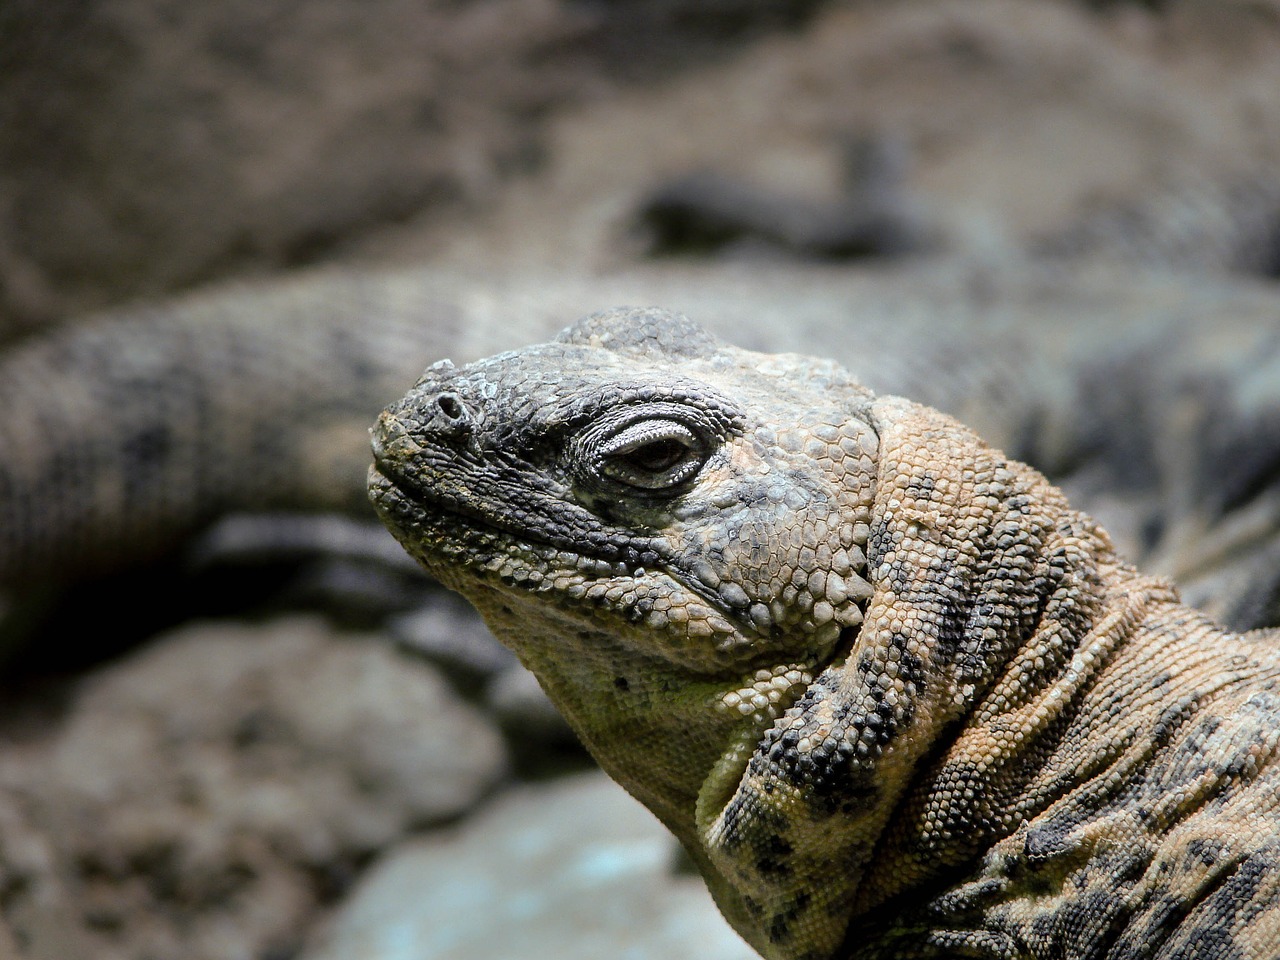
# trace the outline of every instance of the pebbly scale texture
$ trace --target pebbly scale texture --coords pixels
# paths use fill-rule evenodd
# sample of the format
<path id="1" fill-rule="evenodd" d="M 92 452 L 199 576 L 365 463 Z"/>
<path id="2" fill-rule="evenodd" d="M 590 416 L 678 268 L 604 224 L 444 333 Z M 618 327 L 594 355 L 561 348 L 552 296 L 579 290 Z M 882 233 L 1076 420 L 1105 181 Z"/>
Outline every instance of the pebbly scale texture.
<path id="1" fill-rule="evenodd" d="M 364 504 L 354 465 L 367 449 L 364 426 L 390 392 L 445 343 L 456 341 L 456 311 L 412 285 L 372 275 L 332 278 L 323 276 L 268 286 L 245 284 L 179 302 L 104 314 L 18 344 L 0 358 L 0 585 L 59 582 L 161 553 L 213 518 L 238 509 L 340 510 Z"/>
<path id="2" fill-rule="evenodd" d="M 1116 557 L 1107 535 L 1031 468 L 1005 458 L 951 418 L 897 397 L 873 395 L 832 363 L 792 355 L 764 356 L 724 346 L 683 318 L 657 310 L 623 310 L 589 317 L 549 343 L 467 365 L 438 362 L 375 428 L 371 496 L 386 524 L 431 573 L 467 596 L 536 675 L 605 769 L 660 817 L 690 851 L 727 919 L 765 957 L 1205 958 L 1262 960 L 1280 955 L 1280 650 L 1275 633 L 1229 634 L 1180 602 L 1170 583 L 1141 575 Z"/>

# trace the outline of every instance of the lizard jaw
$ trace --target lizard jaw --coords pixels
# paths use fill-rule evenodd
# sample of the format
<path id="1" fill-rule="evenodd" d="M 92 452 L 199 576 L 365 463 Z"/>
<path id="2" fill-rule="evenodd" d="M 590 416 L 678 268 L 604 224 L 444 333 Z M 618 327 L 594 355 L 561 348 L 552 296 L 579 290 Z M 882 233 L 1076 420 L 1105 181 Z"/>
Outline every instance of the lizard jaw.
<path id="1" fill-rule="evenodd" d="M 471 597 L 478 587 L 489 597 L 495 591 L 517 598 L 531 595 L 556 597 L 557 605 L 588 620 L 620 619 L 651 637 L 666 634 L 671 641 L 663 652 L 679 667 L 701 676 L 741 683 L 745 670 L 761 673 L 761 649 L 771 646 L 743 610 L 737 610 L 683 565 L 651 562 L 657 554 L 647 549 L 648 564 L 640 563 L 640 555 L 609 559 L 516 533 L 500 524 L 399 483 L 394 465 L 380 459 L 369 469 L 369 495 L 383 523 L 425 570 L 447 586 Z M 747 680 L 739 702 L 757 705 L 778 697 L 778 691 L 756 691 Z M 828 647 L 840 631 L 833 622 L 817 627 L 809 645 Z M 726 693 L 728 708 L 734 705 L 730 694 Z"/>

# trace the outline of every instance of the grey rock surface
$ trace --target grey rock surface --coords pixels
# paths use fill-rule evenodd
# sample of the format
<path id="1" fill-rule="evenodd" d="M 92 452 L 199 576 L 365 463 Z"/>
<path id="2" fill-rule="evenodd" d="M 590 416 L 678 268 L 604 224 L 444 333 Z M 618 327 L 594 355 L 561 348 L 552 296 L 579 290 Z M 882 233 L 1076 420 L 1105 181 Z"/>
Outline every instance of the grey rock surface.
<path id="1" fill-rule="evenodd" d="M 577 739 L 562 716 L 556 709 L 531 672 L 517 663 L 494 676 L 484 690 L 484 704 L 505 728 L 524 739 L 545 743 L 577 743 Z"/>
<path id="2" fill-rule="evenodd" d="M 483 681 L 516 665 L 515 656 L 498 642 L 475 615 L 473 608 L 458 596 L 441 588 L 430 593 L 429 601 L 416 609 L 390 619 L 387 628 L 392 637 L 404 647 L 428 659 L 462 682 Z"/>
<path id="3" fill-rule="evenodd" d="M 303 953 L 301 960 L 594 960 L 607 957 L 629 960 L 751 960 L 756 954 L 725 925 L 696 874 L 673 872 L 678 859 L 675 842 L 652 816 L 601 773 L 590 773 L 510 792 L 456 830 L 404 844 L 373 867 L 330 924 L 321 941 Z"/>
<path id="4" fill-rule="evenodd" d="M 822 0 L 778 6 L 752 0 L 710 4 L 657 0 L 605 6 L 556 0 L 497 0 L 463 4 L 442 0 L 273 0 L 193 4 L 162 0 L 13 0 L 0 9 L 0 205 L 0 334 L 97 304 L 156 293 L 216 277 L 292 266 L 326 258 L 352 238 L 419 213 L 434 221 L 463 219 L 484 206 L 502 180 L 536 169 L 546 154 L 546 117 L 567 105 L 595 99 L 637 77 L 669 74 L 735 48 L 744 36 L 795 23 Z"/>
<path id="5" fill-rule="evenodd" d="M 185 628 L 87 680 L 56 730 L 35 742 L 7 749 L 0 758 L 0 881 L 9 892 L 6 916 L 32 960 L 179 956 L 223 960 L 262 955 L 264 949 L 288 950 L 321 905 L 368 856 L 412 829 L 456 816 L 477 802 L 506 768 L 505 749 L 491 722 L 454 696 L 433 669 L 365 636 L 336 634 L 314 619 L 297 618 L 258 626 L 207 624 Z"/>

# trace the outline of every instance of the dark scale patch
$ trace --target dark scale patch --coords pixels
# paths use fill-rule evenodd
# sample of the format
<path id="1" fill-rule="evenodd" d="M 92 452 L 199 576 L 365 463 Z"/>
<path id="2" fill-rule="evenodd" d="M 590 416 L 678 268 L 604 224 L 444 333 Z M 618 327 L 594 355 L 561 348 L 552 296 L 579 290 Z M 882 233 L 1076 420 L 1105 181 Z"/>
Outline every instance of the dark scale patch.
<path id="1" fill-rule="evenodd" d="M 723 814 L 723 850 L 731 854 L 737 852 L 748 838 L 748 833 L 744 829 L 744 823 L 749 827 L 751 840 L 758 842 L 766 837 L 780 837 L 787 829 L 789 825 L 783 814 L 773 808 L 756 803 L 752 804 L 745 803 L 739 798 L 726 805 Z M 758 774 L 753 757 L 752 772 Z"/>
<path id="2" fill-rule="evenodd" d="M 1029 928 L 1025 937 L 1028 943 L 1038 948 L 1047 946 L 1055 943 L 1057 937 L 1058 917 L 1056 912 L 1036 913 L 1030 920 Z"/>
<path id="3" fill-rule="evenodd" d="M 637 623 L 644 621 L 652 610 L 655 602 L 650 598 L 642 597 L 629 605 L 625 611 L 625 619 L 630 622 Z"/>
<path id="4" fill-rule="evenodd" d="M 830 815 L 842 810 L 850 811 L 875 799 L 878 789 L 871 761 L 911 718 L 910 707 L 892 707 L 883 701 L 884 693 L 877 687 L 871 694 L 878 701 L 869 712 L 855 712 L 850 705 L 834 704 L 834 736 L 825 738 L 808 751 L 800 751 L 799 742 L 806 732 L 806 717 L 813 716 L 819 704 L 836 696 L 819 682 L 813 684 L 788 715 L 791 721 L 784 727 L 775 727 L 766 734 L 761 749 L 752 760 L 752 771 L 763 774 L 769 766 L 803 791 L 817 811 Z"/>
<path id="5" fill-rule="evenodd" d="M 761 856 L 757 858 L 755 862 L 756 871 L 762 876 L 776 879 L 790 876 L 792 872 L 791 866 L 785 862 L 773 858 Z"/>
<path id="6" fill-rule="evenodd" d="M 1245 952 L 1237 942 L 1233 927 L 1241 928 L 1249 936 L 1250 903 L 1257 897 L 1260 886 L 1276 868 L 1275 859 L 1265 855 L 1255 855 L 1242 862 L 1234 872 L 1222 871 L 1207 891 L 1203 892 L 1191 903 L 1172 901 L 1166 897 L 1156 902 L 1143 927 L 1125 939 L 1124 951 L 1116 955 L 1133 960 L 1150 956 L 1143 949 L 1150 940 L 1157 939 L 1163 948 L 1162 955 L 1174 956 L 1181 960 L 1242 960 L 1246 956 L 1258 956 L 1256 949 Z"/>
<path id="7" fill-rule="evenodd" d="M 1024 516 L 1031 512 L 1032 500 L 1028 494 L 1024 493 L 1018 493 L 1009 497 L 1005 503 L 1006 508 L 1009 512 L 1018 514 Z"/>
<path id="8" fill-rule="evenodd" d="M 907 485 L 907 492 L 920 500 L 931 500 L 936 490 L 936 478 L 927 470 L 910 478 Z"/>
<path id="9" fill-rule="evenodd" d="M 891 591 L 900 597 L 909 596 L 916 587 L 916 583 L 919 576 L 919 570 L 899 563 L 891 565 L 891 572 L 886 584 Z"/>
<path id="10" fill-rule="evenodd" d="M 1035 827 L 1028 831 L 1023 848 L 1023 853 L 1027 861 L 1033 866 L 1045 863 L 1066 853 L 1072 845 L 1070 839 L 1073 824 L 1051 821 L 1045 825 Z"/>
<path id="11" fill-rule="evenodd" d="M 1277 868 L 1276 857 L 1263 854 L 1254 854 L 1243 861 L 1239 867 L 1215 895 L 1214 899 L 1237 905 L 1253 902 L 1257 898 L 1260 887 Z"/>
<path id="12" fill-rule="evenodd" d="M 968 609 L 954 589 L 948 588 L 940 591 L 940 613 L 932 648 L 932 656 L 935 670 L 944 671 L 954 664 L 963 646 L 965 623 L 969 617 Z"/>
<path id="13" fill-rule="evenodd" d="M 1208 867 L 1214 866 L 1222 856 L 1227 847 L 1222 841 L 1202 838 L 1197 838 L 1188 842 L 1185 861 L 1187 869 L 1193 870 L 1202 865 Z"/>
<path id="14" fill-rule="evenodd" d="M 1167 894 L 1152 897 L 1135 923 L 1125 930 L 1125 942 L 1136 941 L 1140 938 L 1143 943 L 1152 948 L 1165 942 L 1172 931 L 1176 930 L 1189 913 L 1193 905 L 1190 901 Z"/>
<path id="15" fill-rule="evenodd" d="M 828 816 L 841 812 L 849 812 L 872 802 L 879 792 L 874 773 L 867 767 L 853 762 L 856 752 L 855 744 L 846 739 L 840 739 L 835 748 L 821 747 L 805 753 L 783 750 L 770 753 L 769 760 L 779 774 L 803 792 L 816 811 Z M 753 773 L 763 773 L 761 766 L 753 758 Z"/>
<path id="16" fill-rule="evenodd" d="M 1122 909 L 1124 900 L 1109 883 L 1081 893 L 1077 896 L 1066 900 L 1055 914 L 1052 926 L 1055 935 L 1046 945 L 1052 944 L 1053 948 L 1060 949 L 1069 945 L 1073 951 L 1070 955 L 1082 958 L 1101 958 L 1109 955 L 1106 948 L 1115 942 L 1127 919 Z"/>
<path id="17" fill-rule="evenodd" d="M 1248 749 L 1248 744 L 1232 744 L 1218 736 L 1224 722 L 1222 717 L 1209 716 L 1202 719 L 1168 757 L 1163 769 L 1176 770 L 1180 781 L 1193 782 L 1209 775 L 1220 782 L 1231 775 L 1231 768 L 1240 754 Z M 1228 756 L 1223 754 L 1228 746 L 1236 747 Z"/>
<path id="18" fill-rule="evenodd" d="M 943 891 L 925 905 L 924 915 L 934 924 L 942 924 L 959 917 L 978 917 L 991 905 L 1007 898 L 1009 891 L 1008 876 L 981 878 L 964 884 L 951 890 Z"/>
<path id="19" fill-rule="evenodd" d="M 917 695 L 926 689 L 926 674 L 924 662 L 910 651 L 911 636 L 901 632 L 894 632 L 889 639 L 889 649 L 896 653 L 899 670 L 899 679 L 904 683 L 912 686 Z M 912 713 L 911 704 L 907 703 L 903 708 L 904 722 L 909 724 Z"/>
<path id="20" fill-rule="evenodd" d="M 771 919 L 766 928 L 766 934 L 770 942 L 775 944 L 790 939 L 791 933 L 791 921 L 783 914 L 778 914 Z"/>
<path id="21" fill-rule="evenodd" d="M 1172 743 L 1178 732 L 1193 716 L 1198 703 L 1194 697 L 1185 697 L 1165 708 L 1161 713 L 1151 731 L 1150 738 L 1153 745 L 1158 748 L 1163 748 Z"/>
<path id="22" fill-rule="evenodd" d="M 779 943 L 784 942 L 792 938 L 795 921 L 808 907 L 811 902 L 811 895 L 802 892 L 797 894 L 786 908 L 774 914 L 766 928 L 766 933 L 771 943 Z"/>
<path id="23" fill-rule="evenodd" d="M 1244 960 L 1245 955 L 1230 931 L 1223 929 L 1221 923 L 1215 923 L 1202 930 L 1197 931 L 1194 940 L 1178 954 L 1179 960 Z M 1136 946 L 1116 955 L 1116 960 L 1148 960 L 1149 955 L 1145 948 Z"/>
<path id="24" fill-rule="evenodd" d="M 758 854 L 755 861 L 755 866 L 758 873 L 764 876 L 779 877 L 789 876 L 792 872 L 792 868 L 788 860 L 792 852 L 790 844 L 775 835 L 767 838 L 765 845 L 767 850 Z"/>
<path id="25" fill-rule="evenodd" d="M 891 741 L 894 727 L 894 711 L 890 705 L 881 701 L 871 713 L 866 716 L 865 723 L 866 730 L 870 732 L 876 745 L 883 748 Z"/>
<path id="26" fill-rule="evenodd" d="M 866 551 L 869 570 L 875 571 L 900 544 L 901 534 L 890 535 L 888 527 L 883 518 L 875 518 L 870 525 Z"/>
<path id="27" fill-rule="evenodd" d="M 770 493 L 772 485 L 768 482 L 754 479 L 744 479 L 738 483 L 735 488 L 734 497 L 737 502 L 746 507 L 756 507 L 768 504 L 770 500 Z M 749 511 L 744 511 L 736 517 L 736 522 L 731 529 L 736 530 L 741 539 L 749 539 L 742 533 L 754 520 Z"/>
<path id="28" fill-rule="evenodd" d="M 802 782 L 809 791 L 808 796 L 818 811 L 827 815 L 833 815 L 837 813 L 850 814 L 870 804 L 878 796 L 879 788 L 873 771 L 866 767 L 852 763 L 854 748 L 846 742 L 842 742 L 839 748 L 827 757 L 819 758 L 814 765 L 812 779 Z"/>

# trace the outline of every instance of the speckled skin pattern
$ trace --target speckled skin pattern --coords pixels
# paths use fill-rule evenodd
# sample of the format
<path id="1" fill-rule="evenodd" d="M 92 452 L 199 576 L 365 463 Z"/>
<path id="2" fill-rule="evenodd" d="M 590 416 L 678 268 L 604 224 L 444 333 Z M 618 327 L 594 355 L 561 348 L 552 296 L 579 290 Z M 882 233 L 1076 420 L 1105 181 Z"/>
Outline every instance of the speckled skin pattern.
<path id="1" fill-rule="evenodd" d="M 1280 955 L 1280 636 L 1229 634 L 1180 602 L 1171 584 L 1142 575 L 1116 557 L 1105 534 L 1030 467 L 1008 460 L 951 418 L 898 397 L 872 395 L 836 365 L 807 357 L 749 353 L 720 344 L 687 320 L 658 310 L 622 310 L 586 318 L 552 342 L 460 367 L 443 360 L 381 418 L 375 430 L 371 496 L 385 523 L 434 576 L 466 595 L 534 672 L 604 768 L 656 814 L 688 848 L 727 919 L 766 958 L 1180 958 L 1272 960 Z"/>
<path id="2" fill-rule="evenodd" d="M 0 351 L 0 587 L 61 582 L 138 561 L 170 549 L 211 520 L 230 511 L 283 509 L 313 511 L 365 508 L 361 466 L 367 456 L 367 422 L 397 389 L 457 336 L 454 310 L 407 286 L 372 274 L 367 277 L 315 277 L 270 285 L 232 285 L 206 295 L 95 316 Z"/>

